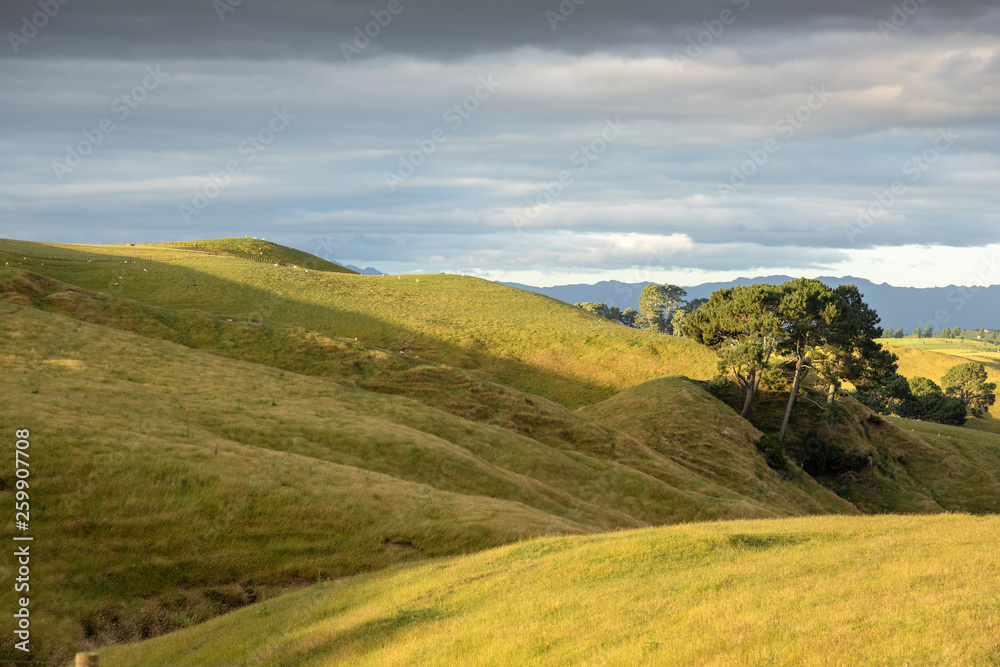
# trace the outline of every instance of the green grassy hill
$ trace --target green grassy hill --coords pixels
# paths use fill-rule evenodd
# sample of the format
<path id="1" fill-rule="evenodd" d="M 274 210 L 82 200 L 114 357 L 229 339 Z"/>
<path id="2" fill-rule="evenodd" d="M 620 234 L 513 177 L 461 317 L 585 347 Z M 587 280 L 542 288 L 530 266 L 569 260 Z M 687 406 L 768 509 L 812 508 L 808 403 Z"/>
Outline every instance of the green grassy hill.
<path id="1" fill-rule="evenodd" d="M 332 582 L 229 614 L 178 634 L 106 651 L 100 659 L 108 667 L 143 664 L 197 665 L 220 664 L 303 667 L 337 664 L 367 665 L 766 664 L 826 665 L 833 664 L 996 664 L 1000 659 L 1000 519 L 950 515 L 931 517 L 836 517 L 696 524 L 575 538 L 546 538 L 481 553 Z"/>
<path id="2" fill-rule="evenodd" d="M 6 258 L 5 263 L 16 266 L 41 266 L 46 260 L 51 268 L 61 265 L 53 263 L 63 261 L 105 264 L 121 264 L 124 269 L 127 259 L 133 263 L 179 261 L 196 258 L 215 257 L 237 258 L 261 263 L 345 274 L 356 275 L 354 271 L 302 251 L 263 240 L 242 238 L 208 240 L 153 244 L 126 243 L 110 245 L 39 243 L 0 238 L 0 254 Z"/>
<path id="3" fill-rule="evenodd" d="M 0 358 L 9 383 L 0 429 L 33 428 L 33 463 L 46 492 L 32 530 L 38 542 L 54 545 L 33 571 L 47 586 L 34 598 L 36 625 L 44 651 L 129 640 L 173 630 L 303 583 L 383 568 L 396 562 L 474 551 L 535 535 L 584 533 L 699 519 L 777 516 L 852 509 L 814 484 L 819 500 L 809 503 L 797 484 L 788 484 L 772 473 L 761 478 L 773 497 L 746 495 L 730 488 L 724 477 L 711 478 L 659 454 L 632 437 L 545 400 L 477 381 L 481 401 L 496 396 L 495 413 L 521 423 L 515 429 L 464 419 L 406 397 L 354 389 L 327 380 L 237 360 L 72 319 L 22 305 L 0 304 Z M 0 474 L 0 494 L 13 493 L 13 470 Z M 676 388 L 715 401 L 696 385 L 678 379 Z M 741 428 L 732 413 L 727 428 Z"/>
<path id="4" fill-rule="evenodd" d="M 256 261 L 274 263 L 314 270 L 355 275 L 356 272 L 308 253 L 261 239 L 249 238 L 231 238 L 227 239 L 204 240 L 156 244 L 167 249 L 180 248 L 205 252 L 221 253 L 244 258 L 252 258 Z"/>
<path id="5" fill-rule="evenodd" d="M 197 309 L 226 318 L 268 320 L 317 332 L 327 337 L 357 338 L 361 345 L 474 371 L 483 378 L 556 400 L 572 408 L 609 397 L 616 391 L 665 374 L 682 374 L 695 378 L 709 378 L 715 373 L 715 355 L 690 341 L 630 329 L 549 298 L 474 278 L 448 275 L 383 277 L 341 274 L 212 257 L 126 264 L 28 259 L 0 252 L 0 260 L 9 260 L 11 268 L 25 269 L 79 287 L 169 310 Z"/>
<path id="6" fill-rule="evenodd" d="M 309 257 L 270 263 L 241 258 L 239 239 L 197 243 L 200 248 L 0 243 L 0 368 L 7 380 L 0 429 L 31 428 L 34 467 L 44 484 L 33 526 L 39 544 L 50 545 L 35 565 L 40 588 L 33 615 L 42 657 L 63 658 L 73 650 L 160 635 L 241 607 L 278 604 L 277 594 L 322 581 L 477 551 L 544 535 L 572 536 L 700 520 L 772 518 L 809 514 L 880 512 L 1000 511 L 1000 436 L 966 429 L 926 431 L 909 422 L 882 420 L 847 398 L 829 409 L 803 398 L 792 425 L 793 464 L 774 470 L 756 445 L 780 411 L 781 395 L 762 395 L 751 426 L 698 382 L 715 374 L 715 355 L 689 341 L 625 328 L 554 300 L 473 278 L 446 275 L 377 277 L 307 269 Z M 0 472 L 0 497 L 13 493 L 13 471 Z M 0 643 L 0 660 L 12 658 L 10 646 Z M 3 560 L 0 576 L 13 572 Z"/>

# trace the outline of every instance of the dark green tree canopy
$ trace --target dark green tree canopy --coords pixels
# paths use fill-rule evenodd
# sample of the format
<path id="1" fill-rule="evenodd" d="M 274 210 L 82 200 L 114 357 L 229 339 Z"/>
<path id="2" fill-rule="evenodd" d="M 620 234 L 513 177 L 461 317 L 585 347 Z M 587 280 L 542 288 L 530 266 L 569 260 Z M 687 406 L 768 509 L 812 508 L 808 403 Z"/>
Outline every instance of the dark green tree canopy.
<path id="1" fill-rule="evenodd" d="M 731 287 L 713 292 L 708 300 L 683 319 L 683 334 L 713 349 L 719 357 L 719 370 L 723 373 L 731 373 L 744 391 L 745 399 L 742 415 L 745 419 L 749 414 L 759 385 L 776 347 L 782 323 L 777 314 L 780 297 L 779 289 L 772 285 L 759 284 L 755 285 Z"/>
<path id="2" fill-rule="evenodd" d="M 835 289 L 835 295 L 841 300 L 839 317 L 829 329 L 826 342 L 822 350 L 822 362 L 817 370 L 829 384 L 832 391 L 843 380 L 851 381 L 859 390 L 866 390 L 879 385 L 889 376 L 896 372 L 898 358 L 874 340 L 880 336 L 879 315 L 863 301 L 863 297 L 855 285 L 842 285 Z"/>
<path id="3" fill-rule="evenodd" d="M 881 414 L 891 414 L 906 418 L 960 426 L 966 422 L 967 412 L 965 404 L 958 398 L 943 394 L 935 383 L 926 378 L 916 377 L 909 380 L 898 374 L 893 374 L 886 379 L 882 386 L 874 387 L 857 394 L 859 401 Z"/>
<path id="4" fill-rule="evenodd" d="M 829 383 L 828 400 L 832 401 L 835 390 L 842 380 L 849 380 L 861 388 L 875 387 L 896 370 L 896 357 L 882 348 L 875 340 L 883 333 L 878 315 L 865 302 L 855 286 L 847 285 L 832 289 L 816 280 L 798 279 L 777 286 L 761 284 L 717 290 L 708 301 L 685 319 L 684 334 L 715 350 L 720 358 L 720 371 L 731 373 L 745 393 L 743 417 L 749 413 L 762 376 L 769 371 L 772 354 L 782 355 L 794 365 L 792 387 L 779 438 L 784 437 L 801 381 L 809 371 L 814 371 Z"/>
<path id="5" fill-rule="evenodd" d="M 915 396 L 922 396 L 931 393 L 941 393 L 941 390 L 939 386 L 931 380 L 924 377 L 918 376 L 909 379 L 908 383 L 912 393 Z"/>
<path id="6" fill-rule="evenodd" d="M 996 398 L 995 392 L 996 384 L 987 381 L 987 374 L 983 366 L 975 362 L 969 362 L 952 367 L 942 379 L 942 386 L 945 393 L 961 400 L 965 405 L 970 413 L 977 417 L 982 417 L 995 402 Z"/>

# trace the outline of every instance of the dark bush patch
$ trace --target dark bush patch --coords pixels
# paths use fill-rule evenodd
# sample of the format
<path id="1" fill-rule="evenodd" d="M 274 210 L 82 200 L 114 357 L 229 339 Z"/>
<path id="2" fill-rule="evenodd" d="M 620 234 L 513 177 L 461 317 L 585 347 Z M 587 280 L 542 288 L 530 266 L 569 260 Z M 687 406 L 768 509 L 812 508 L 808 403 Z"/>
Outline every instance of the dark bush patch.
<path id="1" fill-rule="evenodd" d="M 784 453 L 783 445 L 776 435 L 770 434 L 765 434 L 756 443 L 757 449 L 764 455 L 767 465 L 771 468 L 777 471 L 784 472 L 788 472 L 788 460 Z"/>

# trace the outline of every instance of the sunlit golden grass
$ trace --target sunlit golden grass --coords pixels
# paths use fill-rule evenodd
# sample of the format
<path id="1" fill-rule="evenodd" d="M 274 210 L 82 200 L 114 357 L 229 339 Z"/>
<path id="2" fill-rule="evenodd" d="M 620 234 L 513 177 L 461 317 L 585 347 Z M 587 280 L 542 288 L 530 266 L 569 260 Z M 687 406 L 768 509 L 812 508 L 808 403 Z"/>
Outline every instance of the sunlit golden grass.
<path id="1" fill-rule="evenodd" d="M 162 247 L 171 250 L 179 248 L 201 251 L 226 253 L 238 256 L 252 256 L 258 261 L 286 264 L 308 269 L 347 274 L 354 274 L 355 272 L 329 261 L 308 253 L 261 239 L 251 238 L 228 238 L 223 239 L 184 241 L 158 244 Z"/>
<path id="2" fill-rule="evenodd" d="M 203 257 L 207 254 L 220 254 L 229 257 L 253 257 L 255 261 L 263 263 L 295 265 L 313 270 L 350 274 L 356 273 L 336 264 L 302 251 L 262 240 L 246 238 L 222 239 L 151 244 L 144 243 L 88 244 L 41 243 L 0 238 L 0 253 L 18 261 L 15 266 L 27 265 L 27 260 L 40 267 L 46 256 L 87 263 L 100 262 L 111 256 L 120 257 L 123 269 L 127 258 L 139 259 L 146 269 L 149 261 L 174 261 L 190 258 Z M 54 266 L 50 260 L 48 266 Z"/>
<path id="3" fill-rule="evenodd" d="M 856 665 L 995 664 L 1000 658 L 1000 518 L 942 515 L 930 517 L 835 517 L 706 523 L 583 537 L 547 538 L 474 555 L 323 584 L 222 617 L 183 632 L 135 645 L 107 649 L 100 659 L 108 666 L 154 664 L 191 665 L 224 664 L 311 666 L 338 664 L 378 665 L 647 664 L 689 665 L 776 664 Z"/>
<path id="4" fill-rule="evenodd" d="M 203 257 L 162 263 L 116 264 L 41 261 L 0 253 L 14 268 L 25 269 L 92 290 L 169 309 L 194 308 L 225 317 L 264 319 L 309 329 L 331 337 L 358 338 L 359 344 L 473 370 L 484 378 L 547 397 L 573 407 L 605 399 L 617 391 L 666 374 L 681 374 L 705 380 L 717 372 L 714 353 L 690 341 L 624 327 L 550 298 L 475 278 L 454 275 L 364 276 L 315 271 L 226 258 Z"/>

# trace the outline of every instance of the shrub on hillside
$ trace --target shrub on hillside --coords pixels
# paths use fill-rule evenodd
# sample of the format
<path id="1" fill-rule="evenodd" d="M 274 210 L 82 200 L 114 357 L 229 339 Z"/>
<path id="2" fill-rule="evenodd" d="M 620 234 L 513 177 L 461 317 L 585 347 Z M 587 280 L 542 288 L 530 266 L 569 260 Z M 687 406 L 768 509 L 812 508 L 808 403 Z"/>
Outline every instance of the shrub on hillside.
<path id="1" fill-rule="evenodd" d="M 785 455 L 782 441 L 775 434 L 764 434 L 756 443 L 757 449 L 764 455 L 766 463 L 770 468 L 783 473 L 788 471 L 788 461 Z"/>
<path id="2" fill-rule="evenodd" d="M 808 431 L 802 439 L 789 448 L 789 452 L 803 470 L 811 475 L 835 475 L 843 472 L 861 470 L 868 466 L 869 461 L 868 456 L 855 447 L 849 451 L 841 448 L 831 441 L 823 430 L 817 428 Z"/>

